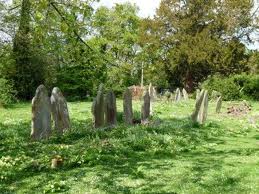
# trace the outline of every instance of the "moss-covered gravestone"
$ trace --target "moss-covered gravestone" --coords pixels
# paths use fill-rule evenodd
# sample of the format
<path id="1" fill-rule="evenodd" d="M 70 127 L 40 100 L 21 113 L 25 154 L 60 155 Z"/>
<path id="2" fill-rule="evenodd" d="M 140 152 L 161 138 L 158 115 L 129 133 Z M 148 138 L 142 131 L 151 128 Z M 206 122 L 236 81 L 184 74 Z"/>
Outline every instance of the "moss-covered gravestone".
<path id="1" fill-rule="evenodd" d="M 109 126 L 113 126 L 117 124 L 117 112 L 116 103 L 116 99 L 115 95 L 113 91 L 109 91 L 106 95 L 105 102 L 105 120 L 107 125 Z"/>
<path id="2" fill-rule="evenodd" d="M 141 111 L 141 123 L 144 123 L 142 124 L 148 123 L 148 120 L 150 116 L 150 99 L 149 92 L 147 91 L 144 92 L 143 100 L 144 100 Z"/>
<path id="3" fill-rule="evenodd" d="M 131 91 L 127 88 L 124 93 L 123 96 L 123 108 L 124 116 L 124 120 L 126 124 L 131 125 L 133 124 L 133 117 L 132 100 L 132 95 Z"/>

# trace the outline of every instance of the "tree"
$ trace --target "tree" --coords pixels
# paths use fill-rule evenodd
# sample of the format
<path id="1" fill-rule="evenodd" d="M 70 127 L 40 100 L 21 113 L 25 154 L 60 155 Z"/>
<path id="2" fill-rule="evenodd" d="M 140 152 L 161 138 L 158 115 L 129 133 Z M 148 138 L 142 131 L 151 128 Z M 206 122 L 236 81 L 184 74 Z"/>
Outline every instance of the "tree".
<path id="1" fill-rule="evenodd" d="M 31 99 L 33 95 L 35 88 L 39 85 L 44 82 L 44 68 L 34 53 L 31 42 L 32 42 L 30 22 L 32 21 L 30 16 L 31 10 L 31 5 L 30 0 L 23 0 L 21 7 L 19 27 L 15 35 L 13 42 L 13 54 L 15 61 L 15 68 L 16 72 L 13 78 L 15 87 L 18 93 L 18 96 L 22 99 Z"/>
<path id="2" fill-rule="evenodd" d="M 209 75 L 218 72 L 228 75 L 232 73 L 238 73 L 247 70 L 246 63 L 248 59 L 245 47 L 241 40 L 249 40 L 249 36 L 251 32 L 252 20 L 251 14 L 252 4 L 249 0 L 239 0 L 235 1 L 227 0 L 218 1 L 210 0 L 191 0 L 187 1 L 181 0 L 162 0 L 156 16 L 153 20 L 147 19 L 142 22 L 142 44 L 149 44 L 146 52 L 154 54 L 155 63 L 152 63 L 166 74 L 166 79 L 173 88 L 181 86 L 190 91 Z"/>
<path id="3" fill-rule="evenodd" d="M 93 42 L 96 46 L 98 50 L 104 54 L 109 60 L 115 62 L 109 67 L 108 72 L 107 84 L 114 87 L 116 91 L 121 91 L 123 87 L 128 86 L 135 84 L 139 84 L 140 78 L 139 74 L 141 73 L 139 68 L 140 64 L 137 60 L 138 53 L 139 49 L 138 41 L 139 31 L 140 19 L 137 15 L 138 8 L 134 5 L 127 3 L 123 4 L 117 4 L 110 9 L 103 7 L 98 8 L 94 16 L 92 25 L 95 30 Z"/>

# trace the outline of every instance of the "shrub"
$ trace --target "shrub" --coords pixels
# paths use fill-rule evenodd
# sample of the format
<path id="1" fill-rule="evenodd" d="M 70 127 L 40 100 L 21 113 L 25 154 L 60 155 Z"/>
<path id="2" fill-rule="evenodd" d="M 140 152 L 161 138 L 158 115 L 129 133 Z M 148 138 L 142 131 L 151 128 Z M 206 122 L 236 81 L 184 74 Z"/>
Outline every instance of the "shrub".
<path id="1" fill-rule="evenodd" d="M 237 75 L 233 76 L 234 81 L 241 89 L 240 88 L 241 96 L 242 98 L 247 99 L 255 100 L 259 100 L 259 75 L 254 75 L 240 74 L 242 75 Z"/>
<path id="2" fill-rule="evenodd" d="M 13 85 L 7 80 L 3 78 L 0 78 L 0 106 L 5 106 L 9 105 L 15 101 L 15 96 L 16 92 L 13 88 Z"/>
<path id="3" fill-rule="evenodd" d="M 209 90 L 210 95 L 213 91 L 213 90 L 221 93 L 223 97 L 224 100 L 236 100 L 240 99 L 240 88 L 234 81 L 233 77 L 229 77 L 227 78 L 217 75 L 210 77 L 204 82 L 203 81 L 202 87 L 208 90 Z"/>
<path id="4" fill-rule="evenodd" d="M 242 99 L 259 100 L 259 76 L 257 75 L 253 75 L 241 74 L 239 75 L 233 75 L 229 77 L 224 77 L 217 75 L 210 77 L 204 82 L 203 81 L 202 87 L 207 89 L 210 93 L 211 94 L 213 90 L 214 90 L 221 93 L 223 97 L 224 100 L 238 100 Z"/>

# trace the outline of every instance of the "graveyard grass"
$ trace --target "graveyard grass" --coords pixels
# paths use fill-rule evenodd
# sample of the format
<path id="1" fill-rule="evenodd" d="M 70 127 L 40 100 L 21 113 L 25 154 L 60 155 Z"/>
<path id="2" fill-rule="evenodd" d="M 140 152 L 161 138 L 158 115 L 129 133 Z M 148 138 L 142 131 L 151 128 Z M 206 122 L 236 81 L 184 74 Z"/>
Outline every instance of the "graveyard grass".
<path id="1" fill-rule="evenodd" d="M 68 103 L 72 122 L 72 129 L 62 137 L 54 136 L 48 140 L 39 142 L 32 142 L 29 137 L 30 131 L 31 105 L 27 103 L 20 103 L 6 109 L 0 109 L 0 193 L 73 193 L 82 194 L 89 193 L 93 194 L 104 193 L 183 193 L 190 194 L 195 193 L 200 194 L 211 193 L 254 194 L 259 192 L 259 130 L 251 125 L 248 118 L 259 115 L 259 103 L 252 102 L 252 111 L 246 116 L 234 117 L 226 114 L 226 107 L 235 102 L 223 102 L 222 114 L 215 114 L 215 103 L 209 103 L 209 116 L 205 125 L 201 126 L 192 124 L 189 119 L 190 114 L 194 107 L 194 100 L 178 103 L 157 102 L 154 106 L 155 113 L 152 119 L 153 126 L 142 126 L 138 125 L 131 127 L 122 124 L 122 101 L 118 100 L 118 111 L 119 125 L 111 130 L 93 130 L 91 118 L 91 102 L 85 102 Z M 51 169 L 51 159 L 58 155 L 64 159 L 63 166 L 58 169 Z M 134 102 L 134 110 L 140 110 L 140 102 Z M 136 117 L 140 117 L 140 113 L 135 113 Z"/>

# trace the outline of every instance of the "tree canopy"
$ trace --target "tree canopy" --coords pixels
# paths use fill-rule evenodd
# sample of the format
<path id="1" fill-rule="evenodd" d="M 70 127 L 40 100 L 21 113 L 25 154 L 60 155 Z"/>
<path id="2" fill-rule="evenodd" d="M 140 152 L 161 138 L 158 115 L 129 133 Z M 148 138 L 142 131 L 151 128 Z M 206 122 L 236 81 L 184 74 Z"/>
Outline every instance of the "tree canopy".
<path id="1" fill-rule="evenodd" d="M 145 84 L 151 82 L 159 88 L 168 88 L 185 87 L 188 91 L 192 91 L 210 75 L 219 74 L 225 76 L 245 72 L 254 74 L 258 72 L 258 51 L 249 51 L 245 45 L 252 42 L 251 36 L 258 27 L 258 19 L 254 11 L 253 3 L 249 0 L 222 0 L 218 1 L 210 0 L 162 0 L 154 18 L 142 18 L 138 16 L 138 6 L 129 3 L 117 4 L 110 8 L 93 6 L 99 1 L 91 0 L 54 1 L 44 0 L 17 0 L 10 3 L 0 1 L 0 31 L 1 35 L 0 46 L 0 78 L 8 80 L 17 92 L 17 97 L 21 99 L 31 99 L 35 89 L 38 85 L 44 83 L 49 89 L 57 85 L 64 91 L 65 95 L 74 99 L 81 99 L 96 92 L 97 85 L 101 82 L 112 88 L 117 92 L 121 92 L 124 87 L 140 84 L 143 67 Z"/>

